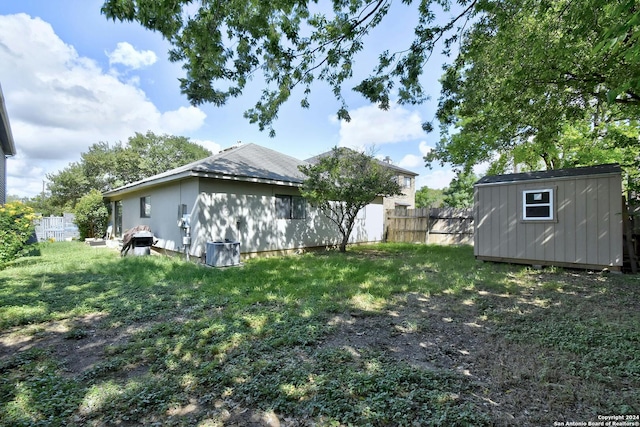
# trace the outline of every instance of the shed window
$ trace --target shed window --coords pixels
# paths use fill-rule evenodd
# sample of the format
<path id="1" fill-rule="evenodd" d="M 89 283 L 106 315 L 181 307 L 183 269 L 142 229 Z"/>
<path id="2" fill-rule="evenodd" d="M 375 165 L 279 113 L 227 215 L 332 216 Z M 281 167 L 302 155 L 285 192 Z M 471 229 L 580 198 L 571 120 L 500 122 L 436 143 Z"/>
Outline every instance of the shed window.
<path id="1" fill-rule="evenodd" d="M 150 196 L 140 197 L 140 217 L 143 218 L 150 218 L 151 216 L 151 209 Z"/>
<path id="2" fill-rule="evenodd" d="M 299 196 L 281 195 L 276 195 L 275 204 L 276 202 L 276 217 L 279 219 L 304 219 L 306 216 L 306 202 L 304 198 Z"/>
<path id="3" fill-rule="evenodd" d="M 545 189 L 543 190 L 523 191 L 523 220 L 554 220 L 553 194 L 553 189 Z"/>

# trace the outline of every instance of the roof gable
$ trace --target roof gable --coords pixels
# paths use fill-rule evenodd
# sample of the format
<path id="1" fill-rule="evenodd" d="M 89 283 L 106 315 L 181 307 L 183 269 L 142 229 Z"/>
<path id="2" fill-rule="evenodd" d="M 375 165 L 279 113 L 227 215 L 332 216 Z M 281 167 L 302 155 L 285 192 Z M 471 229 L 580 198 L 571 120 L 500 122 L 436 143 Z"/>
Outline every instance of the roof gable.
<path id="1" fill-rule="evenodd" d="M 621 174 L 621 167 L 617 164 L 606 164 L 600 165 L 584 167 L 560 169 L 541 171 L 537 171 L 521 173 L 486 176 L 477 181 L 475 185 L 498 183 L 503 183 L 525 181 L 533 180 L 550 179 L 564 178 L 591 175 L 612 174 Z"/>

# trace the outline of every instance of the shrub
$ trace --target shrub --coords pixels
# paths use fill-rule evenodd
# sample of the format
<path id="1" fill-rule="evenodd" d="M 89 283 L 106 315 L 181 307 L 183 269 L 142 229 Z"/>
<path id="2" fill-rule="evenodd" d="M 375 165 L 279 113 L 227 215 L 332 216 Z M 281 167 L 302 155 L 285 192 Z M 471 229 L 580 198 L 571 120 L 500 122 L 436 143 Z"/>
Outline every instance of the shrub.
<path id="1" fill-rule="evenodd" d="M 11 202 L 0 207 L 0 266 L 26 253 L 26 245 L 30 238 L 35 233 L 35 227 L 33 223 L 35 216 L 33 209 L 19 202 Z"/>
<path id="2" fill-rule="evenodd" d="M 108 210 L 103 200 L 101 192 L 97 190 L 93 190 L 80 198 L 75 208 L 75 222 L 79 230 L 81 239 L 100 237 L 105 233 L 109 215 Z"/>

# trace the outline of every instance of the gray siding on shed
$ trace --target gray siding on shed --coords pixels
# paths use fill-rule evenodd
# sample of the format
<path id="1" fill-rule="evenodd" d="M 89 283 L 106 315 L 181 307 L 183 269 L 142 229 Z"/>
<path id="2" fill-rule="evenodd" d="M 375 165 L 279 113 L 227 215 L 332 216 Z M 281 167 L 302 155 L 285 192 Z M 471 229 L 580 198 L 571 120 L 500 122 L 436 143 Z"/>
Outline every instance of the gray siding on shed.
<path id="1" fill-rule="evenodd" d="M 621 173 L 588 176 L 569 176 L 556 178 L 477 184 L 474 189 L 475 205 L 475 219 L 474 254 L 479 259 L 549 265 L 558 265 L 584 267 L 623 266 L 623 238 Z M 522 199 L 524 190 L 553 189 L 555 220 L 522 221 Z"/>

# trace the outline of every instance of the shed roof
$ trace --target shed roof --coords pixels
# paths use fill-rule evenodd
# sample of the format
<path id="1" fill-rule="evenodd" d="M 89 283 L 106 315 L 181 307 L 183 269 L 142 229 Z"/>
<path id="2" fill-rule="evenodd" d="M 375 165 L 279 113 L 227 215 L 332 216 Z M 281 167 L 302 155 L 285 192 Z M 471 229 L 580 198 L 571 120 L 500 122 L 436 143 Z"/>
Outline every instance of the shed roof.
<path id="1" fill-rule="evenodd" d="M 108 197 L 126 193 L 158 184 L 194 176 L 221 178 L 228 178 L 246 181 L 254 181 L 278 184 L 301 185 L 305 177 L 298 169 L 304 162 L 289 156 L 253 143 L 231 147 L 212 156 L 118 188 L 104 193 Z"/>
<path id="2" fill-rule="evenodd" d="M 0 86 L 0 144 L 2 148 L 2 152 L 6 156 L 12 156 L 16 154 L 16 150 L 7 113 L 3 94 Z"/>
<path id="3" fill-rule="evenodd" d="M 584 167 L 560 169 L 541 171 L 537 171 L 521 173 L 485 176 L 476 182 L 475 185 L 491 184 L 535 180 L 566 178 L 591 175 L 616 174 L 621 174 L 621 169 L 619 164 L 605 164 L 600 165 Z"/>

